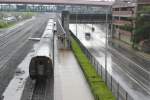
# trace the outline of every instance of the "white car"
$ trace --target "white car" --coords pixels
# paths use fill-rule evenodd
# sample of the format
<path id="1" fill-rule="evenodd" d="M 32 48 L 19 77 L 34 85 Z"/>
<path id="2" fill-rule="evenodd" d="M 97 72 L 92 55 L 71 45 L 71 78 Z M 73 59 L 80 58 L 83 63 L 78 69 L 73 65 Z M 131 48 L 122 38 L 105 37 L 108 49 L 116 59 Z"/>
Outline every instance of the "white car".
<path id="1" fill-rule="evenodd" d="M 3 20 L 9 22 L 17 21 L 16 17 L 12 16 L 8 17 L 4 17 Z"/>

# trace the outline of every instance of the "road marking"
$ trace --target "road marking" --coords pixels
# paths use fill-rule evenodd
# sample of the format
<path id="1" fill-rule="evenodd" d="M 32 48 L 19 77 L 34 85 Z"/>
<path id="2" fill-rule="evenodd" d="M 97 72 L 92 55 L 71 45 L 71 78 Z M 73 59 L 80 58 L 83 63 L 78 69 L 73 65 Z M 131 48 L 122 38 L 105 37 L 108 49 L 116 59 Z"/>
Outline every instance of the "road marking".
<path id="1" fill-rule="evenodd" d="M 123 74 L 125 74 L 126 75 L 133 81 L 143 89 L 150 95 L 150 91 L 149 88 L 142 83 L 137 80 L 134 78 L 133 77 L 135 76 L 131 75 L 131 73 L 120 68 L 117 64 L 113 62 L 113 64 L 117 66 L 117 68 L 123 72 L 127 72 Z M 127 73 L 128 74 L 126 74 L 126 73 Z M 148 89 L 147 90 L 147 88 L 148 88 Z"/>
<path id="2" fill-rule="evenodd" d="M 136 84 L 139 85 L 142 89 L 145 90 L 147 93 L 150 94 L 149 89 L 146 88 L 145 85 L 140 82 L 139 82 L 136 79 L 134 79 L 133 75 L 131 75 L 131 73 L 128 72 L 128 71 L 125 71 L 119 67 L 117 64 L 113 62 L 117 66 L 117 68 L 124 72 L 124 75 L 125 75 L 130 78 L 129 79 L 131 79 L 132 80 L 132 82 L 135 82 Z M 117 51 L 114 50 L 117 53 L 130 62 L 136 65 L 137 66 L 141 69 L 143 70 L 146 71 L 146 73 L 149 73 L 149 72 L 147 72 L 145 69 L 141 68 L 141 66 L 138 65 L 139 65 L 132 61 L 133 61 L 121 54 Z M 103 43 L 105 45 L 101 40 L 100 42 Z M 112 50 L 114 49 L 109 47 Z M 112 55 L 111 51 L 110 54 Z M 97 38 L 98 39 L 98 38 Z M 82 39 L 81 40 L 82 40 Z M 82 42 L 82 41 L 81 41 Z M 84 42 L 83 43 L 84 43 Z M 97 51 L 97 50 L 96 50 Z M 126 73 L 125 73 L 126 72 Z"/>
<path id="3" fill-rule="evenodd" d="M 141 69 L 145 72 L 149 74 L 150 74 L 150 72 L 146 70 L 139 65 L 137 64 L 133 61 L 119 52 L 111 47 L 108 48 L 110 49 L 117 53 L 125 59 L 137 66 L 137 67 Z"/>

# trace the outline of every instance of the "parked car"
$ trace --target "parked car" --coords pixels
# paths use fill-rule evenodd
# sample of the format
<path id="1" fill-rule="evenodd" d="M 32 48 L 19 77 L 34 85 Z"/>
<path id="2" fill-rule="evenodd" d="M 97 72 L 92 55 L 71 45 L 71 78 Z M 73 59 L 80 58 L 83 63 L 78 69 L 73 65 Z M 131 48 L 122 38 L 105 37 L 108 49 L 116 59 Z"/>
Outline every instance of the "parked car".
<path id="1" fill-rule="evenodd" d="M 94 26 L 93 28 L 92 26 L 92 32 L 96 31 L 95 30 Z"/>
<path id="2" fill-rule="evenodd" d="M 3 20 L 9 22 L 13 22 L 17 21 L 16 17 L 14 16 L 10 16 L 8 17 L 4 17 Z"/>

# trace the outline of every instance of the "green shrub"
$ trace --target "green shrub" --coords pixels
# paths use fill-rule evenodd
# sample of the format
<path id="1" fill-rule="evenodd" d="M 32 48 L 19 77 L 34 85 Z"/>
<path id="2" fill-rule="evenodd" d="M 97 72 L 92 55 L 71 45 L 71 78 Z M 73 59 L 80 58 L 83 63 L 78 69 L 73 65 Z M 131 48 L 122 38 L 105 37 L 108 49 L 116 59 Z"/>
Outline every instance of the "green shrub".
<path id="1" fill-rule="evenodd" d="M 15 24 L 13 23 L 8 23 L 4 21 L 0 21 L 0 28 L 7 28 L 13 25 Z"/>
<path id="2" fill-rule="evenodd" d="M 97 73 L 93 66 L 83 52 L 76 41 L 73 38 L 72 40 L 72 45 L 71 43 L 72 49 L 73 50 L 75 57 L 76 55 L 77 60 L 79 63 L 88 82 L 90 86 L 92 92 L 95 98 L 95 100 L 116 100 L 116 99 L 112 94 L 112 93 L 108 88 L 105 83 L 102 79 Z"/>
<path id="3" fill-rule="evenodd" d="M 125 25 L 119 27 L 119 28 L 127 31 L 132 32 L 133 28 L 131 25 L 129 25 L 125 24 Z"/>
<path id="4" fill-rule="evenodd" d="M 9 25 L 5 22 L 3 21 L 0 21 L 0 28 L 4 28 L 8 26 Z"/>

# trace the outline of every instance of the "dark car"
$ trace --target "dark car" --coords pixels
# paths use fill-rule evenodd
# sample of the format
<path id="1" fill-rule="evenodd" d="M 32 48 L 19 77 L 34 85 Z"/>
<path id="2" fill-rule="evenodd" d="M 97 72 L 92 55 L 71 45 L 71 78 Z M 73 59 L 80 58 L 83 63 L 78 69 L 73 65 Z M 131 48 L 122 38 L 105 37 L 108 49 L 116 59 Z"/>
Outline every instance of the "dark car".
<path id="1" fill-rule="evenodd" d="M 86 40 L 90 40 L 91 36 L 92 35 L 88 32 L 86 33 L 85 34 L 85 38 Z"/>

